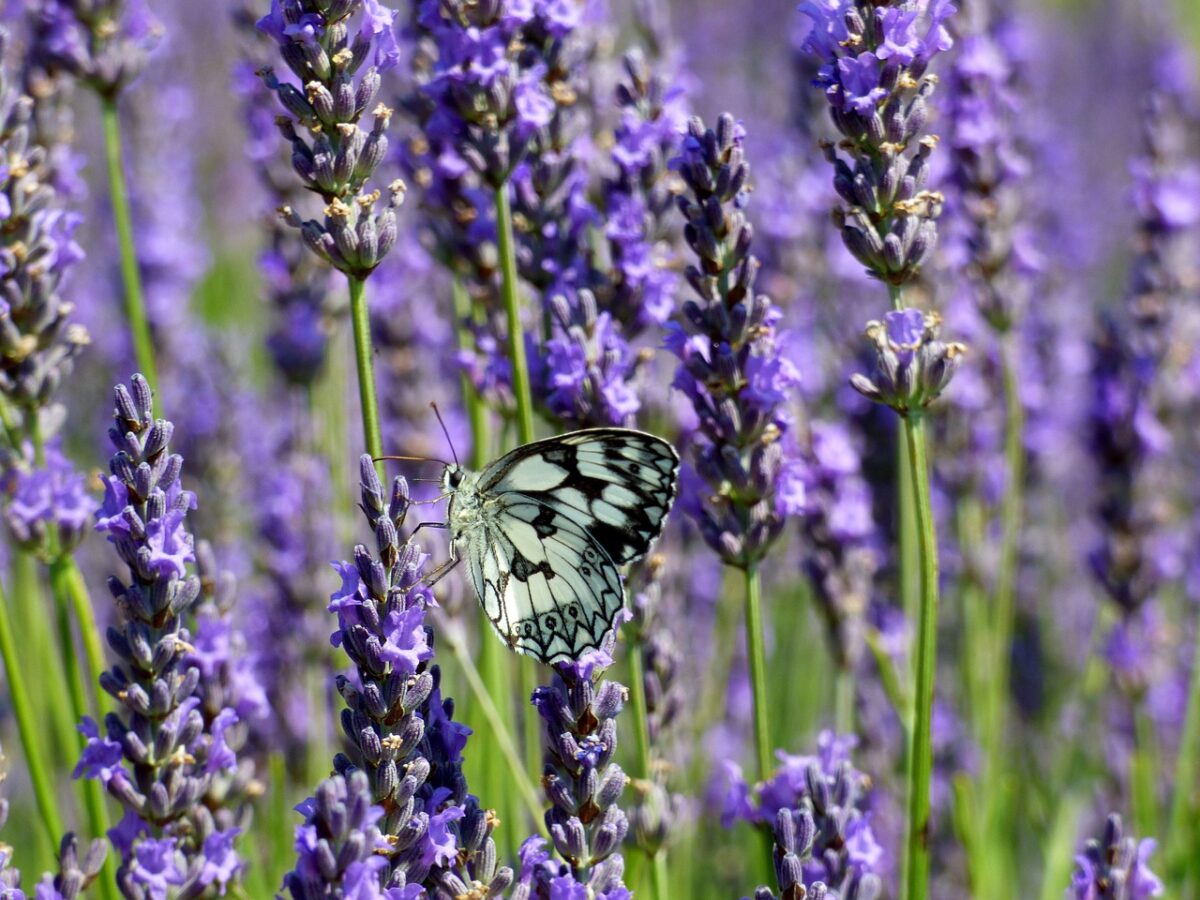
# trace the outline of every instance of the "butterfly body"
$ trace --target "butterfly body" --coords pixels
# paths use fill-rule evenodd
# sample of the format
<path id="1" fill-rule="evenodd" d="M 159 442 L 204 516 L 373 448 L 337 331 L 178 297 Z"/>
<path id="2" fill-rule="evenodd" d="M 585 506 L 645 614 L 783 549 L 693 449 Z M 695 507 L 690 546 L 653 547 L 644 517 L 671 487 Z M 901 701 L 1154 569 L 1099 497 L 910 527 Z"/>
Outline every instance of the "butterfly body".
<path id="1" fill-rule="evenodd" d="M 671 445 L 657 437 L 629 429 L 601 428 L 583 430 L 522 446 L 475 473 L 453 464 L 443 471 L 443 489 L 451 496 L 447 517 L 453 558 L 467 560 L 468 572 L 485 613 L 502 639 L 513 649 L 549 663 L 578 659 L 586 650 L 598 647 L 625 603 L 619 567 L 644 556 L 661 530 L 675 494 L 679 459 Z"/>

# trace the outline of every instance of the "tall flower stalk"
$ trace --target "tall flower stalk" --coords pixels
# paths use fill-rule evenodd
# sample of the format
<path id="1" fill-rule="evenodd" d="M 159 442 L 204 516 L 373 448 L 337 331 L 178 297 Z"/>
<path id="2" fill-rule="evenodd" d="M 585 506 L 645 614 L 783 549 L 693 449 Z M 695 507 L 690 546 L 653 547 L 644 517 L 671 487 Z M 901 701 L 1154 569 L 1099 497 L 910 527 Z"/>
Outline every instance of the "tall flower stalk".
<path id="1" fill-rule="evenodd" d="M 249 798 L 262 790 L 252 785 L 252 768 L 236 757 L 247 719 L 257 711 L 252 682 L 237 681 L 238 665 L 228 654 L 237 641 L 219 620 L 221 578 L 202 560 L 199 574 L 188 569 L 197 559 L 197 547 L 185 521 L 197 498 L 181 486 L 182 458 L 170 452 L 173 424 L 153 417 L 153 401 L 148 383 L 136 374 L 129 385 L 115 388 L 114 424 L 108 432 L 115 451 L 110 460 L 104 502 L 96 514 L 96 530 L 106 535 L 129 572 L 125 579 L 112 577 L 108 585 L 120 613 L 119 624 L 109 627 L 108 640 L 118 662 L 100 677 L 101 687 L 114 699 L 119 711 L 105 715 L 103 735 L 96 722 L 86 717 L 79 728 L 89 740 L 74 775 L 97 780 L 124 809 L 124 818 L 108 835 L 121 860 L 116 879 L 123 895 L 141 897 L 175 887 L 182 892 L 223 891 L 240 882 L 244 865 L 233 846 L 247 823 Z"/>
<path id="2" fill-rule="evenodd" d="M 49 71 L 64 70 L 91 89 L 100 100 L 109 194 L 118 243 L 120 267 L 124 286 L 125 312 L 138 368 L 157 384 L 154 347 L 141 284 L 122 140 L 119 101 L 126 87 L 143 69 L 148 55 L 158 41 L 161 27 L 141 0 L 46 0 L 37 7 L 33 57 Z"/>
<path id="3" fill-rule="evenodd" d="M 512 882 L 512 870 L 498 866 L 491 834 L 495 817 L 468 792 L 461 759 L 471 730 L 453 720 L 453 701 L 441 697 L 439 667 L 433 663 L 433 633 L 424 620 L 433 597 L 423 583 L 426 555 L 414 544 L 398 537 L 410 505 L 406 481 L 397 477 L 387 497 L 369 456 L 360 459 L 361 506 L 374 533 L 374 552 L 356 545 L 353 560 L 336 564 L 344 583 L 331 597 L 329 610 L 338 616 L 333 642 L 344 649 L 354 665 L 354 677 L 338 676 L 337 688 L 346 703 L 340 722 L 351 752 L 338 754 L 333 761 L 338 777 L 322 784 L 314 798 L 301 806 L 308 819 L 297 831 L 298 864 L 284 881 L 292 897 L 353 896 L 355 890 L 389 890 L 388 896 L 417 897 L 421 886 L 435 897 L 496 896 Z M 353 818 L 330 817 L 330 804 L 350 802 Z M 348 855 L 356 847 L 360 858 Z"/>
<path id="4" fill-rule="evenodd" d="M 761 581 L 757 569 L 789 517 L 803 512 L 802 470 L 790 435 L 791 417 L 788 405 L 799 379 L 798 372 L 775 349 L 775 326 L 780 316 L 767 296 L 753 292 L 759 264 L 751 250 L 754 232 L 744 215 L 750 171 L 744 155 L 745 130 L 727 113 L 710 129 L 697 117 L 689 121 L 680 155 L 673 162 L 688 189 L 676 199 L 685 223 L 684 236 L 696 259 L 684 272 L 694 296 L 683 303 L 678 317 L 668 325 L 666 346 L 680 359 L 674 382 L 697 412 L 698 429 L 681 496 L 682 507 L 696 522 L 703 538 L 725 563 L 743 573 L 745 622 L 754 706 L 754 730 L 758 778 L 765 778 L 771 770 L 772 744 L 769 725 Z"/>
<path id="5" fill-rule="evenodd" d="M 863 0 L 837 0 L 831 4 L 806 0 L 799 9 L 812 21 L 803 48 L 822 63 L 814 84 L 825 91 L 833 123 L 843 140 L 825 145 L 825 155 L 834 169 L 834 186 L 843 204 L 834 211 L 846 247 L 871 275 L 887 286 L 892 309 L 883 320 L 868 324 L 868 335 L 878 351 L 879 375 L 876 381 L 857 375 L 853 385 L 871 399 L 891 406 L 903 419 L 906 472 L 897 489 L 913 504 L 920 577 L 914 680 L 914 709 L 908 765 L 908 806 L 905 898 L 913 900 L 927 897 L 929 878 L 930 792 L 933 752 L 931 735 L 936 661 L 938 586 L 938 551 L 932 512 L 924 409 L 946 385 L 963 348 L 939 341 L 937 316 L 904 306 L 904 288 L 914 280 L 936 245 L 942 195 L 926 188 L 931 155 L 938 142 L 935 136 L 923 134 L 936 81 L 927 71 L 933 56 L 953 46 L 945 24 L 955 10 L 948 0 L 896 3 L 885 7 Z"/>
<path id="6" fill-rule="evenodd" d="M 396 209 L 403 201 L 406 189 L 402 179 L 392 179 L 383 189 L 368 186 L 386 156 L 392 109 L 376 101 L 382 73 L 395 66 L 400 56 L 394 32 L 394 13 L 376 0 L 273 0 L 271 11 L 258 22 L 258 28 L 275 40 L 294 81 L 280 81 L 269 67 L 261 71 L 266 86 L 276 93 L 285 113 L 278 121 L 283 137 L 292 147 L 292 164 L 305 186 L 325 202 L 323 219 L 303 219 L 300 211 L 286 206 L 281 212 L 300 232 L 311 250 L 347 277 L 365 451 L 377 458 L 384 454 L 375 384 L 366 281 L 397 241 Z M 369 109 L 374 122 L 369 133 L 359 125 Z"/>

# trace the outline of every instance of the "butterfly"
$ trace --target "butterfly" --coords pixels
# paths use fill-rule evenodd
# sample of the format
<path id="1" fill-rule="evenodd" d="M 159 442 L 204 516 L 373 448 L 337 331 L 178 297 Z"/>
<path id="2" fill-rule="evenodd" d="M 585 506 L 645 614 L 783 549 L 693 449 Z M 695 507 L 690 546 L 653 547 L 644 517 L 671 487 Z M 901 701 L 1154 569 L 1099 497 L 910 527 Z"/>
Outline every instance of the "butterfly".
<path id="1" fill-rule="evenodd" d="M 592 428 L 530 443 L 508 453 L 476 472 L 455 463 L 444 467 L 441 484 L 450 498 L 446 524 L 450 532 L 451 564 L 464 558 L 484 612 L 501 639 L 518 653 L 529 654 L 547 665 L 578 660 L 586 650 L 598 648 L 625 603 L 619 567 L 643 557 L 661 532 L 676 493 L 679 459 L 672 445 L 658 437 L 629 428 Z"/>

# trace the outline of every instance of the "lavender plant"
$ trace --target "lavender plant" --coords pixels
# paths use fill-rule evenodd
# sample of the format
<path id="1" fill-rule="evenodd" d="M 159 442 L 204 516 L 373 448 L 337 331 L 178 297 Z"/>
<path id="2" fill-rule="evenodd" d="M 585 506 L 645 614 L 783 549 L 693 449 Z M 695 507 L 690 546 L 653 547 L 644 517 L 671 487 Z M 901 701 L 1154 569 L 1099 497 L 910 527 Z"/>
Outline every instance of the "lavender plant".
<path id="1" fill-rule="evenodd" d="M 383 454 L 373 369 L 365 281 L 397 242 L 396 208 L 403 202 L 406 186 L 400 178 L 390 180 L 382 190 L 368 185 L 386 156 L 392 109 L 376 101 L 382 73 L 395 66 L 400 56 L 394 32 L 394 13 L 376 0 L 345 3 L 322 0 L 278 0 L 257 27 L 276 41 L 282 58 L 296 81 L 280 81 L 269 66 L 260 71 L 267 87 L 277 95 L 285 113 L 277 122 L 284 139 L 292 146 L 292 164 L 306 188 L 320 196 L 325 203 L 323 220 L 304 219 L 300 211 L 286 206 L 280 212 L 299 231 L 310 249 L 348 278 L 365 449 L 377 458 Z M 374 122 L 369 133 L 359 125 L 369 109 Z M 309 133 L 306 140 L 297 127 Z"/>
<path id="2" fill-rule="evenodd" d="M 375 535 L 376 554 L 356 545 L 354 559 L 337 564 L 344 583 L 331 597 L 329 610 L 337 614 L 338 626 L 331 640 L 352 658 L 355 677 L 339 676 L 336 687 L 346 703 L 340 723 L 353 752 L 337 754 L 333 762 L 340 778 L 324 784 L 304 810 L 310 819 L 298 832 L 299 862 L 284 881 L 293 897 L 342 896 L 371 884 L 403 896 L 419 896 L 419 885 L 436 897 L 455 897 L 476 889 L 491 897 L 503 891 L 512 880 L 512 870 L 499 866 L 490 833 L 496 821 L 467 790 L 461 755 L 471 731 L 453 720 L 453 702 L 440 696 L 440 669 L 433 664 L 433 639 L 424 617 L 433 597 L 422 583 L 425 555 L 412 542 L 402 543 L 399 537 L 410 503 L 406 481 L 397 477 L 387 498 L 369 455 L 360 460 L 361 507 Z M 329 806 L 336 799 L 349 804 L 355 818 L 330 817 Z M 381 864 L 367 858 L 383 835 L 386 840 Z M 334 857 L 329 840 L 341 842 Z"/>
<path id="3" fill-rule="evenodd" d="M 770 771 L 771 744 L 766 714 L 761 588 L 756 569 L 783 528 L 785 520 L 803 511 L 802 472 L 788 431 L 791 421 L 788 405 L 800 374 L 775 352 L 775 326 L 779 318 L 767 296 L 753 293 L 758 261 L 751 251 L 753 232 L 743 212 L 750 171 L 743 152 L 744 130 L 730 115 L 721 115 L 715 129 L 706 129 L 701 119 L 691 118 L 680 154 L 673 163 L 689 189 L 676 201 L 685 221 L 684 237 L 700 265 L 688 265 L 684 275 L 695 293 L 667 329 L 666 346 L 681 360 L 673 383 L 694 408 L 699 423 L 692 453 L 693 476 L 685 473 L 681 503 L 707 543 L 726 564 L 742 570 L 745 576 L 746 618 L 755 702 L 755 740 L 760 777 Z"/>
<path id="4" fill-rule="evenodd" d="M 603 679 L 604 672 L 613 662 L 609 650 L 587 651 L 578 662 L 558 665 L 553 682 L 534 691 L 533 702 L 542 720 L 545 740 L 542 782 L 550 805 L 544 818 L 557 859 L 544 848 L 545 841 L 535 835 L 522 846 L 521 865 L 513 900 L 550 900 L 562 896 L 593 896 L 610 900 L 626 900 L 631 896 L 623 882 L 624 863 L 620 850 L 630 823 L 618 804 L 628 778 L 613 760 L 617 747 L 616 717 L 625 703 L 628 691 L 619 683 Z"/>
<path id="5" fill-rule="evenodd" d="M 139 369 L 157 383 L 154 350 L 142 294 L 124 164 L 118 102 L 122 93 L 144 67 L 161 34 L 161 27 L 142 0 L 40 0 L 32 5 L 35 24 L 31 57 L 48 73 L 64 72 L 89 87 L 100 99 L 113 221 L 118 235 L 119 256 L 125 292 L 125 312 Z"/>
<path id="6" fill-rule="evenodd" d="M 943 195 L 925 188 L 937 137 L 923 134 L 936 78 L 927 72 L 933 58 L 953 45 L 945 24 L 956 9 L 948 0 L 927 3 L 905 2 L 884 8 L 856 0 L 827 5 L 807 1 L 800 6 L 812 23 L 803 47 L 822 63 L 814 84 L 825 91 L 832 121 L 843 140 L 823 146 L 834 173 L 834 187 L 844 204 L 834 211 L 845 246 L 872 276 L 887 285 L 893 308 L 882 321 L 868 322 L 867 335 L 877 349 L 878 375 L 875 381 L 856 375 L 853 386 L 871 399 L 891 406 L 904 419 L 907 484 L 902 488 L 915 508 L 917 547 L 900 547 L 901 570 L 921 561 L 918 644 L 915 660 L 915 712 L 909 762 L 909 824 L 906 897 L 915 900 L 928 890 L 929 778 L 932 766 L 931 727 L 935 675 L 938 582 L 936 534 L 932 519 L 923 411 L 944 389 L 962 352 L 961 345 L 938 341 L 938 315 L 903 306 L 903 288 L 913 281 L 935 247 Z M 902 570 L 901 584 L 911 581 Z"/>
<path id="7" fill-rule="evenodd" d="M 96 530 L 105 534 L 128 569 L 128 579 L 110 578 L 109 587 L 122 618 L 108 630 L 108 643 L 119 661 L 101 677 L 101 686 L 116 702 L 120 711 L 105 715 L 103 736 L 96 722 L 86 717 L 80 727 L 89 740 L 74 776 L 98 780 L 124 809 L 124 818 L 108 835 L 121 860 L 116 879 L 123 894 L 130 897 L 162 896 L 170 886 L 182 893 L 224 889 L 240 881 L 243 865 L 233 844 L 247 823 L 250 772 L 235 753 L 239 699 L 228 659 L 208 645 L 221 622 L 206 624 L 207 612 L 199 621 L 194 640 L 189 625 L 206 604 L 201 577 L 187 569 L 197 558 L 194 538 L 186 526 L 186 516 L 196 503 L 195 495 L 181 487 L 182 458 L 170 452 L 173 424 L 153 417 L 152 391 L 144 378 L 135 374 L 129 386 L 116 386 L 110 475 L 105 478 L 105 500 L 96 514 Z"/>
<path id="8" fill-rule="evenodd" d="M 1066 895 L 1074 900 L 1142 900 L 1163 895 L 1164 885 L 1149 868 L 1149 858 L 1154 852 L 1156 842 L 1152 839 L 1138 839 L 1124 835 L 1120 817 L 1114 814 L 1109 816 L 1099 839 L 1089 839 L 1075 861 L 1075 869 Z"/>

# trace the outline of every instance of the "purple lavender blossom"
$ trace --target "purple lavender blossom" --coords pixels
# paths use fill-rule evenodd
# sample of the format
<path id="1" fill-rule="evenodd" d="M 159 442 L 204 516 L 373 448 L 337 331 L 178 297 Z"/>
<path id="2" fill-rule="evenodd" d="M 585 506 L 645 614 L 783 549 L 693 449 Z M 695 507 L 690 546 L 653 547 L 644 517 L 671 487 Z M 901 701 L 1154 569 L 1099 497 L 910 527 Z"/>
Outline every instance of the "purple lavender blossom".
<path id="1" fill-rule="evenodd" d="M 807 855 L 795 849 L 787 849 L 793 843 L 812 852 L 810 858 L 798 860 L 804 886 L 812 886 L 819 881 L 842 896 L 874 896 L 881 886 L 875 873 L 883 869 L 883 851 L 870 828 L 870 777 L 853 768 L 848 756 L 858 740 L 852 736 L 838 736 L 826 730 L 818 739 L 818 753 L 813 756 L 792 756 L 779 752 L 780 768 L 763 783 L 751 788 L 742 778 L 739 766 L 727 765 L 727 782 L 722 818 L 726 825 L 738 820 L 768 825 L 786 833 L 794 828 L 798 836 L 781 843 L 785 853 Z M 851 894 L 852 889 L 872 892 L 867 894 Z M 786 816 L 792 823 L 782 823 Z"/>
<path id="2" fill-rule="evenodd" d="M 289 886 L 293 897 L 324 896 L 321 885 L 339 885 L 349 896 L 351 887 L 364 892 L 387 890 L 407 898 L 418 885 L 452 898 L 476 889 L 500 893 L 512 882 L 512 870 L 499 867 L 490 834 L 495 820 L 468 791 L 462 771 L 462 752 L 470 731 L 453 720 L 453 702 L 440 697 L 440 669 L 433 664 L 432 630 L 425 623 L 426 609 L 434 600 L 422 581 L 426 556 L 411 542 L 401 544 L 399 534 L 410 504 L 406 482 L 397 477 L 387 500 L 370 456 L 360 459 L 361 506 L 375 534 L 375 556 L 363 544 L 355 547 L 354 560 L 336 564 L 343 585 L 330 596 L 329 611 L 336 613 L 338 626 L 330 641 L 345 650 L 355 667 L 351 676 L 338 676 L 337 687 L 347 705 L 340 720 L 353 756 L 338 752 L 333 768 L 348 781 L 365 774 L 371 802 L 382 806 L 383 813 L 370 821 L 389 842 L 386 856 L 335 872 L 327 866 L 312 887 L 297 881 Z M 298 844 L 300 856 L 296 872 L 303 873 L 308 846 Z"/>
<path id="3" fill-rule="evenodd" d="M 10 534 L 17 545 L 25 549 L 40 551 L 54 545 L 59 553 L 70 553 L 84 537 L 97 504 L 85 487 L 85 478 L 63 454 L 56 444 L 45 448 L 44 465 L 39 467 L 28 459 L 6 461 L 3 479 L 7 502 L 2 512 Z M 54 540 L 47 541 L 51 532 Z"/>
<path id="4" fill-rule="evenodd" d="M 41 408 L 51 406 L 58 390 L 71 372 L 73 359 L 90 341 L 86 330 L 70 321 L 74 306 L 62 297 L 62 283 L 83 253 L 73 237 L 81 217 L 65 208 L 54 185 L 46 148 L 30 138 L 36 111 L 36 101 L 9 84 L 6 71 L 0 71 L 0 168 L 0 304 L 0 391 L 21 420 L 15 424 L 27 431 L 35 424 L 29 419 Z M 7 50 L 8 34 L 0 30 L 0 61 Z"/>
<path id="5" fill-rule="evenodd" d="M 937 81 L 924 73 L 933 57 L 953 45 L 945 24 L 955 9 L 948 0 L 907 0 L 884 7 L 865 0 L 804 0 L 799 9 L 812 23 L 800 46 L 821 63 L 814 85 L 825 91 L 834 124 L 845 140 L 840 145 L 824 142 L 826 156 L 835 169 L 834 187 L 846 205 L 835 210 L 846 246 L 872 276 L 896 287 L 913 279 L 936 245 L 942 195 L 924 189 L 936 137 L 920 137 L 928 116 L 926 104 Z"/>
<path id="6" fill-rule="evenodd" d="M 1155 850 L 1156 842 L 1152 839 L 1137 839 L 1124 835 L 1120 817 L 1111 813 L 1099 839 L 1089 839 L 1076 859 L 1076 866 L 1066 895 L 1073 900 L 1144 900 L 1164 895 L 1164 885 L 1149 867 L 1149 858 Z"/>
<path id="7" fill-rule="evenodd" d="M 35 889 L 34 900 L 74 900 L 84 894 L 89 886 L 96 880 L 105 860 L 107 847 L 103 840 L 96 840 L 90 844 L 84 857 L 80 859 L 78 843 L 74 834 L 68 832 L 63 838 L 58 849 L 58 865 L 56 874 L 46 873 Z M 0 896 L 7 900 L 27 900 L 27 894 L 20 889 L 20 872 L 12 867 L 12 848 L 0 841 Z M 0 831 L 5 827 L 9 813 L 9 805 L 6 799 L 0 797 Z M 0 751 L 0 786 L 8 775 L 3 766 L 6 759 Z"/>
<path id="8" fill-rule="evenodd" d="M 282 210 L 286 221 L 299 229 L 306 243 L 318 256 L 347 275 L 360 279 L 369 276 L 398 240 L 395 210 L 403 201 L 406 187 L 399 178 L 386 185 L 387 199 L 381 211 L 375 211 L 384 191 L 368 189 L 368 182 L 386 157 L 392 110 L 381 103 L 373 107 L 383 72 L 396 65 L 398 55 L 394 34 L 394 12 L 374 1 L 354 0 L 331 7 L 313 0 L 273 0 L 270 12 L 258 21 L 258 29 L 278 42 L 280 53 L 298 84 L 280 80 L 269 66 L 260 71 L 266 86 L 277 95 L 285 113 L 277 122 L 283 137 L 292 147 L 292 165 L 307 188 L 324 198 L 324 220 L 306 220 L 290 205 Z M 369 108 L 374 121 L 370 133 L 358 124 Z M 307 139 L 297 131 L 297 125 L 309 133 Z"/>
<path id="9" fill-rule="evenodd" d="M 86 84 L 103 97 L 114 98 L 142 71 L 149 55 L 158 43 L 162 28 L 143 0 L 35 0 L 31 5 L 36 21 L 33 54 L 38 63 L 47 70 L 62 69 Z"/>
<path id="10" fill-rule="evenodd" d="M 152 394 L 146 381 L 135 374 L 130 386 L 116 386 L 114 424 L 109 433 L 115 451 L 105 483 L 105 501 L 96 514 L 96 530 L 106 535 L 129 571 L 128 582 L 112 577 L 108 585 L 124 616 L 120 625 L 108 628 L 108 641 L 119 662 L 101 677 L 101 685 L 116 701 L 121 712 L 105 716 L 105 737 L 85 721 L 89 738 L 77 775 L 102 779 L 108 791 L 125 808 L 126 820 L 109 834 L 122 859 L 116 878 L 123 891 L 133 896 L 156 895 L 171 883 L 195 890 L 219 876 L 237 882 L 239 868 L 226 845 L 243 820 L 253 770 L 238 761 L 230 742 L 229 727 L 238 722 L 239 690 L 224 677 L 232 673 L 209 652 L 198 656 L 187 624 L 198 606 L 219 601 L 205 598 L 201 578 L 187 570 L 197 558 L 194 539 L 186 527 L 186 514 L 197 505 L 195 495 L 181 487 L 182 457 L 169 453 L 173 424 L 152 418 Z M 205 571 L 208 590 L 218 591 L 211 571 Z"/>
<path id="11" fill-rule="evenodd" d="M 551 805 L 545 816 L 556 858 L 544 848 L 544 840 L 534 836 L 522 846 L 521 867 L 513 900 L 557 900 L 564 897 L 604 897 L 613 900 L 626 900 L 631 896 L 623 884 L 624 861 L 619 851 L 630 825 L 618 802 L 628 778 L 614 760 L 617 742 L 616 718 L 625 702 L 626 690 L 619 683 L 602 679 L 612 662 L 610 637 L 609 648 L 589 651 L 578 661 L 557 666 L 551 684 L 536 689 L 531 700 L 543 722 L 544 750 L 543 785 Z"/>
<path id="12" fill-rule="evenodd" d="M 722 115 L 715 129 L 706 129 L 698 118 L 691 119 L 680 155 L 673 163 L 689 188 L 677 201 L 686 223 L 684 235 L 700 266 L 689 265 L 684 274 L 697 297 L 684 303 L 680 316 L 667 327 L 666 347 L 681 360 L 673 384 L 695 408 L 699 424 L 692 460 L 699 478 L 680 498 L 684 508 L 697 522 L 703 537 L 726 563 L 747 569 L 757 563 L 782 531 L 786 518 L 802 511 L 793 492 L 780 490 L 788 484 L 788 471 L 800 465 L 791 448 L 789 402 L 800 380 L 798 371 L 774 352 L 779 314 L 766 296 L 753 294 L 758 261 L 750 249 L 754 232 L 743 214 L 750 171 L 743 154 L 744 130 L 730 115 Z"/>
<path id="13" fill-rule="evenodd" d="M 955 342 L 945 343 L 939 337 L 941 320 L 937 313 L 927 313 L 914 307 L 887 312 L 883 321 L 868 322 L 866 333 L 876 350 L 876 374 L 874 380 L 858 373 L 851 377 L 851 386 L 870 400 L 890 406 L 901 415 L 921 410 L 938 398 L 950 382 L 966 350 L 965 345 Z"/>

